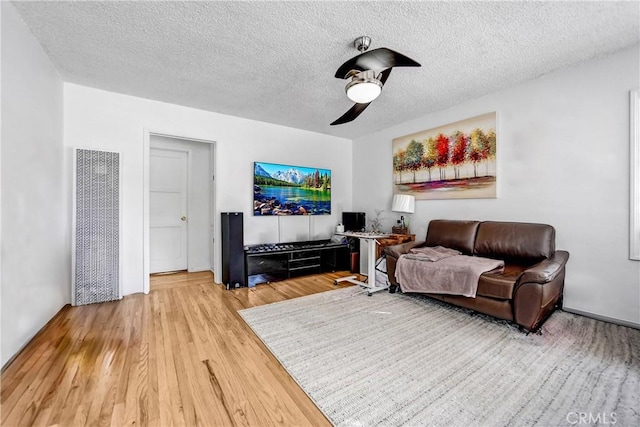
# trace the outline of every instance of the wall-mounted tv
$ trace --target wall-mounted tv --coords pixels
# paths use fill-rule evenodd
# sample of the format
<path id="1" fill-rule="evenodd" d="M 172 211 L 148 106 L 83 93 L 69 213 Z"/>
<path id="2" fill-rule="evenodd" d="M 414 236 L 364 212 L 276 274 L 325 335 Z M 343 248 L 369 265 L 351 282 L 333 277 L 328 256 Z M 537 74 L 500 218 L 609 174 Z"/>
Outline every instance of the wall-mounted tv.
<path id="1" fill-rule="evenodd" d="M 305 167 L 259 162 L 254 162 L 254 215 L 260 216 L 283 215 L 327 215 L 331 213 L 331 171 L 327 169 Z"/>

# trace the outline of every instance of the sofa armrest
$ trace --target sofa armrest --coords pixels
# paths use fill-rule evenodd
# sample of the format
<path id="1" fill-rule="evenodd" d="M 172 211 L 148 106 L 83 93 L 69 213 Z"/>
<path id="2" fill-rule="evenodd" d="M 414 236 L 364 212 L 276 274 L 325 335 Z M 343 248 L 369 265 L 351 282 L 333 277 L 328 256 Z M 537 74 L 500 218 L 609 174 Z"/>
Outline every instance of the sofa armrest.
<path id="1" fill-rule="evenodd" d="M 514 321 L 527 330 L 535 330 L 540 324 L 553 310 L 555 306 L 562 301 L 565 275 L 565 266 L 569 257 L 569 253 L 565 251 L 556 251 L 552 257 L 541 262 L 524 271 L 520 277 L 514 291 L 513 299 Z"/>
<path id="2" fill-rule="evenodd" d="M 550 258 L 546 259 L 535 265 L 525 270 L 522 274 L 519 281 L 521 283 L 548 283 L 555 279 L 562 271 L 569 257 L 569 253 L 565 251 L 556 251 Z"/>
<path id="3" fill-rule="evenodd" d="M 396 245 L 388 246 L 384 248 L 384 252 L 386 257 L 386 262 L 388 279 L 391 284 L 390 291 L 391 293 L 399 285 L 395 278 L 395 272 L 397 261 L 400 256 L 409 252 L 413 248 L 421 246 L 425 244 L 425 242 L 410 241 L 400 244 Z"/>
<path id="4" fill-rule="evenodd" d="M 387 256 L 391 256 L 397 259 L 404 254 L 409 253 L 410 249 L 423 245 L 426 242 L 418 241 L 419 242 L 413 241 L 403 243 L 399 244 L 385 247 L 384 252 Z"/>

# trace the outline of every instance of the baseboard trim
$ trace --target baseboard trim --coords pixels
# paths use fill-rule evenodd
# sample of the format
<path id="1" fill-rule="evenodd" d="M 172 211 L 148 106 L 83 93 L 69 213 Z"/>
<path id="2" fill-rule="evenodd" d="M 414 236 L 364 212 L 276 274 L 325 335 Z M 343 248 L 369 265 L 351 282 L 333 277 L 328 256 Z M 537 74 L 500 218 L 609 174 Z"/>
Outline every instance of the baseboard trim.
<path id="1" fill-rule="evenodd" d="M 602 321 L 632 328 L 636 329 L 640 329 L 640 324 L 610 317 L 591 313 L 575 309 L 569 308 L 565 306 L 561 310 L 571 313 L 591 318 Z"/>
<path id="2" fill-rule="evenodd" d="M 186 270 L 190 273 L 209 271 L 213 271 L 212 270 L 210 266 L 205 266 L 207 267 L 201 266 L 203 267 L 191 267 Z"/>

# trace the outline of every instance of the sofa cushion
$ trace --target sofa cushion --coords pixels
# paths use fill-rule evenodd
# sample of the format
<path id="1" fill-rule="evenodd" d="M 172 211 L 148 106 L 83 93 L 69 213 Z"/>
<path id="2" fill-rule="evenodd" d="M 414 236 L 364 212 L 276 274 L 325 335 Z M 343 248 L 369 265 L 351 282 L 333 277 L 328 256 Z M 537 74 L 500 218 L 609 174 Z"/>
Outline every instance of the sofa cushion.
<path id="1" fill-rule="evenodd" d="M 512 299 L 514 287 L 518 279 L 526 267 L 517 265 L 505 265 L 505 268 L 501 271 L 492 270 L 492 271 L 484 273 L 480 276 L 476 295 L 486 297 L 506 300 L 507 299 Z"/>
<path id="2" fill-rule="evenodd" d="M 442 246 L 448 248 L 459 250 L 464 254 L 469 255 L 473 254 L 474 242 L 476 238 L 476 233 L 478 229 L 479 221 L 438 220 L 433 220 L 429 223 L 426 240 L 426 246 Z"/>
<path id="3" fill-rule="evenodd" d="M 552 256 L 555 251 L 555 230 L 552 226 L 544 224 L 505 222 L 496 222 L 486 221 L 479 225 L 473 253 L 478 256 L 483 256 L 498 259 L 523 261 L 527 260 L 534 263 Z"/>

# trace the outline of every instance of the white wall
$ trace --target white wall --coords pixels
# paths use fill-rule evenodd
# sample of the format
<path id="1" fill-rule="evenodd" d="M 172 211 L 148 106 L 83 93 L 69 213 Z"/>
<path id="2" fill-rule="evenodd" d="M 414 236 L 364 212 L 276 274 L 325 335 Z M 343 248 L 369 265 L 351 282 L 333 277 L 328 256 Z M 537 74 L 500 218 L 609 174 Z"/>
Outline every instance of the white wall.
<path id="1" fill-rule="evenodd" d="M 3 366 L 70 300 L 70 250 L 69 207 L 63 189 L 63 132 L 63 91 L 62 80 L 11 4 L 2 1 L 2 169 L 1 173 L 2 191 L 2 331 L 1 362 Z"/>
<path id="2" fill-rule="evenodd" d="M 376 208 L 387 209 L 388 228 L 398 216 L 390 212 L 392 193 L 392 139 L 401 136 L 493 111 L 498 112 L 498 199 L 470 200 L 434 200 L 416 201 L 416 212 L 412 217 L 412 229 L 423 239 L 428 221 L 435 218 L 521 221 L 550 223 L 557 229 L 556 247 L 571 252 L 565 284 L 565 307 L 640 325 L 640 262 L 629 260 L 629 92 L 640 85 L 639 50 L 637 46 L 610 56 L 596 59 L 568 69 L 560 70 L 516 87 L 461 104 L 354 140 L 354 161 L 353 208 L 367 212 L 368 217 Z M 425 91 L 438 82 L 425 82 Z"/>
<path id="3" fill-rule="evenodd" d="M 343 211 L 351 208 L 352 161 L 350 140 L 154 101 L 94 89 L 73 84 L 64 83 L 64 126 L 66 154 L 65 172 L 67 179 L 71 180 L 71 153 L 74 146 L 123 152 L 123 230 L 124 234 L 123 275 L 123 295 L 143 291 L 143 254 L 144 142 L 145 129 L 161 134 L 215 141 L 215 168 L 216 173 L 215 212 L 216 225 L 220 220 L 220 212 L 235 211 L 244 212 L 245 244 L 276 242 L 291 238 L 301 240 L 321 238 L 329 238 Z M 265 218 L 252 216 L 253 161 L 280 163 L 332 169 L 332 215 L 309 218 Z M 220 253 L 218 249 L 214 269 L 219 272 Z M 215 240 L 220 243 L 218 225 Z"/>
<path id="4" fill-rule="evenodd" d="M 188 151 L 190 168 L 188 180 L 188 224 L 187 242 L 188 264 L 188 271 L 203 271 L 212 269 L 210 254 L 210 232 L 211 228 L 210 219 L 210 183 L 212 179 L 210 172 L 211 144 L 165 137 L 152 134 L 149 145 L 153 148 Z"/>

